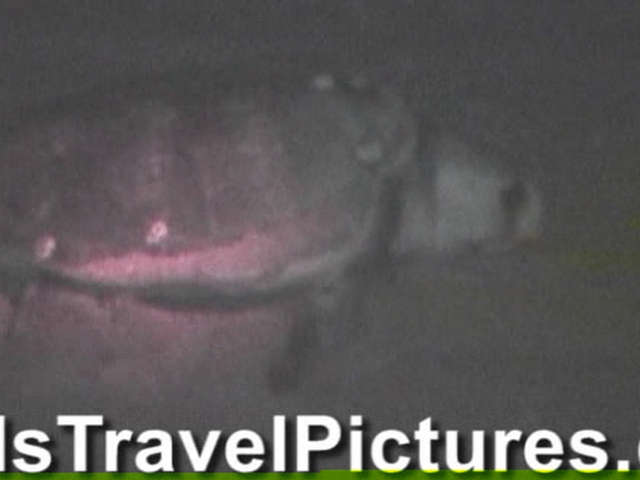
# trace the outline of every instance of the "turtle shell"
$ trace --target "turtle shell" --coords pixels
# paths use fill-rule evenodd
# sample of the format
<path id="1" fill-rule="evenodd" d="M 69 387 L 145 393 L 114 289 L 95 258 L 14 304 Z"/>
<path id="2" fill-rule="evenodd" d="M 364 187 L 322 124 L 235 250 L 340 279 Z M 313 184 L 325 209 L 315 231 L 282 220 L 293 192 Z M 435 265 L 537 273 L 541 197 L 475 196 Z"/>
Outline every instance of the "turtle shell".
<path id="1" fill-rule="evenodd" d="M 416 141 L 412 114 L 397 96 L 363 82 L 340 82 L 325 74 L 313 78 L 266 74 L 238 75 L 206 73 L 174 75 L 65 99 L 49 107 L 17 115 L 0 147 L 0 250 L 1 322 L 6 333 L 15 330 L 25 342 L 4 342 L 14 355 L 64 359 L 74 372 L 87 370 L 103 381 L 138 389 L 152 378 L 152 386 L 165 385 L 205 362 L 207 370 L 239 371 L 251 359 L 244 371 L 259 368 L 279 351 L 286 384 L 287 370 L 301 362 L 286 355 L 307 355 L 313 322 L 297 322 L 297 316 L 313 317 L 305 291 L 326 293 L 326 283 L 342 279 L 351 266 L 369 262 L 387 242 L 389 217 L 398 181 L 413 158 Z"/>
<path id="2" fill-rule="evenodd" d="M 172 296 L 171 291 L 206 291 L 206 296 L 218 299 L 217 290 L 237 297 L 254 290 L 285 290 L 295 284 L 305 284 L 324 271 L 338 268 L 367 252 L 379 230 L 378 208 L 385 194 L 385 181 L 400 172 L 411 158 L 415 141 L 411 117 L 398 97 L 362 83 L 338 83 L 328 75 L 311 79 L 253 78 L 241 83 L 211 75 L 178 88 L 170 79 L 147 87 L 87 99 L 77 108 L 63 103 L 56 108 L 57 115 L 18 131 L 2 149 L 0 167 L 0 241 L 4 255 L 4 277 L 10 278 L 17 262 L 36 276 L 48 276 L 71 286 L 98 290 L 127 289 Z"/>

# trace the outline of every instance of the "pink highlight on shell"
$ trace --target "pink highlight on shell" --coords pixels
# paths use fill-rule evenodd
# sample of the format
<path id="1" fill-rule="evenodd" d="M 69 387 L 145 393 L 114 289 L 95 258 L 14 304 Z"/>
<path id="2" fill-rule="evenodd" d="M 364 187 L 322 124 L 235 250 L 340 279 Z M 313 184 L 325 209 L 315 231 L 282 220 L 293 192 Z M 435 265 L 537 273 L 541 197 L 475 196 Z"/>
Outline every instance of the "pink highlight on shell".
<path id="1" fill-rule="evenodd" d="M 315 218 L 314 222 L 297 220 L 288 222 L 270 229 L 248 231 L 237 240 L 204 248 L 163 255 L 142 251 L 135 251 L 122 255 L 99 258 L 80 265 L 72 266 L 60 266 L 64 271 L 78 278 L 86 280 L 129 284 L 167 281 L 172 282 L 184 280 L 197 282 L 244 281 L 256 280 L 266 275 L 277 273 L 280 269 L 300 258 L 322 250 L 330 244 L 327 233 Z M 309 238 L 321 239 L 310 244 Z M 157 229 L 162 230 L 161 224 Z"/>

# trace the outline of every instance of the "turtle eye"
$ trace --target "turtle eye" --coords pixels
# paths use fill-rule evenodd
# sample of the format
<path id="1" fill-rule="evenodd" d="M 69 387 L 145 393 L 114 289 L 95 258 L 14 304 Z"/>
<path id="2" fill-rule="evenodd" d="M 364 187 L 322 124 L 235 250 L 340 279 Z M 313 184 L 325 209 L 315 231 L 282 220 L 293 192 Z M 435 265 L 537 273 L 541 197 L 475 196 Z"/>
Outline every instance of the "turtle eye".
<path id="1" fill-rule="evenodd" d="M 146 232 L 145 241 L 148 246 L 156 246 L 160 245 L 164 241 L 165 241 L 169 234 L 168 226 L 165 220 L 161 219 L 156 219 L 150 223 L 148 227 Z"/>
<path id="2" fill-rule="evenodd" d="M 49 234 L 45 234 L 37 239 L 34 246 L 34 254 L 37 260 L 42 261 L 47 260 L 51 258 L 55 252 L 57 245 L 56 238 Z"/>

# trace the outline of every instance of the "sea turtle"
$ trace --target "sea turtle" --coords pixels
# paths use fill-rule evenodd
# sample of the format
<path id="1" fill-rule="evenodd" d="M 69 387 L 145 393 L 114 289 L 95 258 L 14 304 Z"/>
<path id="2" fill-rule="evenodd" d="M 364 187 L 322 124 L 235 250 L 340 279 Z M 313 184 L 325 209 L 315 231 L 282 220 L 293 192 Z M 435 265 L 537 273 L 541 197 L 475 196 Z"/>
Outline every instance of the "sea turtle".
<path id="1" fill-rule="evenodd" d="M 296 384 L 317 343 L 353 342 L 360 324 L 359 311 L 370 278 L 394 257 L 408 252 L 441 253 L 479 247 L 511 245 L 538 232 L 541 208 L 539 192 L 530 184 L 486 167 L 483 159 L 457 141 L 421 130 L 416 113 L 396 94 L 358 77 L 344 82 L 330 75 L 235 75 L 220 72 L 206 75 L 178 75 L 116 89 L 111 93 L 68 99 L 38 113 L 35 122 L 18 122 L 0 150 L 0 274 L 5 301 L 0 313 L 5 332 L 5 352 L 17 344 L 67 360 L 105 381 L 129 387 L 145 377 L 163 386 L 201 367 L 237 373 L 245 357 L 255 360 L 250 368 L 267 363 L 271 387 L 284 390 Z"/>

